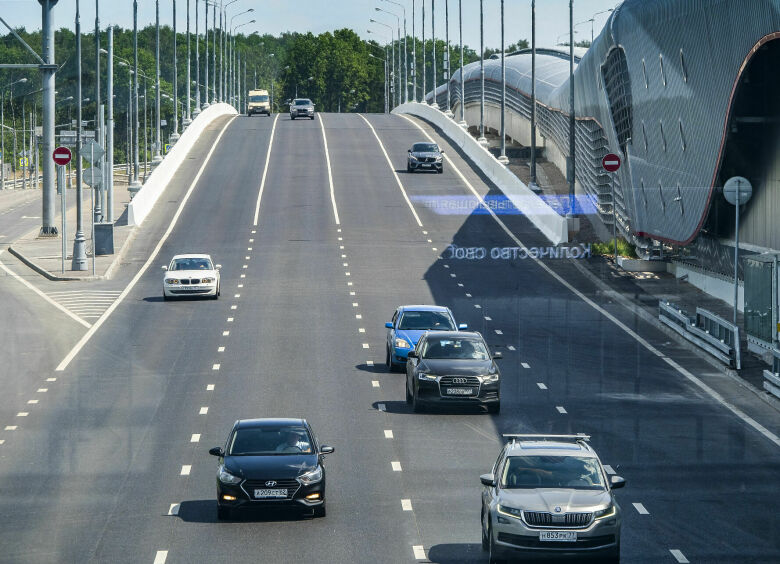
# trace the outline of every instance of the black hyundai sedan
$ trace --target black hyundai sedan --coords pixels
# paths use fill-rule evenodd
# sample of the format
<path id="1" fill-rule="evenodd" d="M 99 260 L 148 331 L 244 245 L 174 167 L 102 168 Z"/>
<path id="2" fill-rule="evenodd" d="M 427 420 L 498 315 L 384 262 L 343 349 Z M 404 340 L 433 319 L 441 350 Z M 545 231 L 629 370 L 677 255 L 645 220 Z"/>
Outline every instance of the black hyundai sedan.
<path id="1" fill-rule="evenodd" d="M 413 172 L 419 170 L 428 170 L 435 171 L 439 173 L 443 173 L 443 157 L 444 153 L 437 144 L 428 142 L 413 143 L 412 148 L 408 150 L 407 168 L 407 172 Z"/>
<path id="2" fill-rule="evenodd" d="M 478 405 L 485 406 L 490 414 L 500 413 L 500 372 L 494 360 L 502 358 L 501 353 L 491 354 L 481 334 L 476 332 L 433 331 L 425 333 L 420 339 L 414 351 L 408 352 L 406 386 L 406 402 L 412 405 L 415 412 L 419 412 L 424 405 L 436 403 L 450 405 Z"/>
<path id="3" fill-rule="evenodd" d="M 220 458 L 217 474 L 217 519 L 229 519 L 232 509 L 287 506 L 302 508 L 316 516 L 325 516 L 325 471 L 323 465 L 324 455 L 334 452 L 334 447 L 319 444 L 308 422 L 302 419 L 246 419 L 235 422 L 224 447 L 213 447 L 209 453 Z"/>

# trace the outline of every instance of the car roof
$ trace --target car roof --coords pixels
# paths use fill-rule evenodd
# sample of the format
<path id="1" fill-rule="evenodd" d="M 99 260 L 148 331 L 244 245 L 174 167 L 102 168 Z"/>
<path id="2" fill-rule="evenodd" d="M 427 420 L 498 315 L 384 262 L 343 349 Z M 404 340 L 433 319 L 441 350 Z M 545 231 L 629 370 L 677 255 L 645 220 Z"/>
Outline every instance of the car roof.
<path id="1" fill-rule="evenodd" d="M 569 442 L 563 441 L 533 440 L 520 440 L 509 442 L 506 455 L 510 457 L 523 456 L 572 456 L 596 458 L 596 455 L 592 448 L 583 441 L 573 441 Z"/>
<path id="2" fill-rule="evenodd" d="M 449 339 L 462 338 L 473 338 L 482 339 L 482 335 L 478 332 L 464 331 L 428 331 L 425 335 L 427 338 L 438 337 Z"/>
<path id="3" fill-rule="evenodd" d="M 209 254 L 180 254 L 178 255 L 174 255 L 172 260 L 176 259 L 189 258 L 211 258 Z"/>
<path id="4" fill-rule="evenodd" d="M 290 425 L 302 425 L 308 427 L 305 419 L 293 418 L 255 418 L 251 419 L 241 419 L 236 421 L 235 428 L 256 428 L 277 426 Z"/>
<path id="5" fill-rule="evenodd" d="M 404 305 L 399 307 L 399 311 L 430 311 L 447 312 L 448 308 L 444 306 L 430 305 Z"/>

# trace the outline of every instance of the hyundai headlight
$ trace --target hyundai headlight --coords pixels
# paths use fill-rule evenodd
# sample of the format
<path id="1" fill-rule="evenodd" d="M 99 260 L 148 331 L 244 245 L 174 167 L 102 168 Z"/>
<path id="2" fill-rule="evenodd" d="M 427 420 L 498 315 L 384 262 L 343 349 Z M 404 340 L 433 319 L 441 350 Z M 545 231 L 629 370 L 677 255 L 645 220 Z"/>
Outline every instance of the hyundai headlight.
<path id="1" fill-rule="evenodd" d="M 510 507 L 503 505 L 497 505 L 497 511 L 501 514 L 518 519 L 522 518 L 522 510 Z"/>
<path id="2" fill-rule="evenodd" d="M 218 477 L 219 481 L 225 484 L 231 485 L 235 485 L 239 484 L 243 479 L 232 474 L 226 470 L 224 466 L 220 466 Z"/>
<path id="3" fill-rule="evenodd" d="M 319 464 L 317 467 L 299 476 L 297 479 L 302 485 L 306 486 L 314 484 L 320 482 L 323 477 L 323 473 L 322 468 Z"/>
<path id="4" fill-rule="evenodd" d="M 479 379 L 481 383 L 485 383 L 498 381 L 499 377 L 498 373 L 494 373 L 496 374 L 490 374 L 478 376 L 478 380 Z"/>
<path id="5" fill-rule="evenodd" d="M 398 348 L 411 348 L 411 346 L 409 342 L 402 338 L 396 338 L 395 341 L 395 347 Z"/>
<path id="6" fill-rule="evenodd" d="M 436 375 L 424 373 L 418 373 L 418 379 L 426 381 L 436 381 L 437 377 Z"/>
<path id="7" fill-rule="evenodd" d="M 594 518 L 601 519 L 615 516 L 616 509 L 614 504 L 610 504 L 610 505 L 603 509 L 597 510 L 594 513 Z"/>
<path id="8" fill-rule="evenodd" d="M 168 284 L 178 284 L 180 283 L 178 279 L 169 278 L 164 281 Z"/>

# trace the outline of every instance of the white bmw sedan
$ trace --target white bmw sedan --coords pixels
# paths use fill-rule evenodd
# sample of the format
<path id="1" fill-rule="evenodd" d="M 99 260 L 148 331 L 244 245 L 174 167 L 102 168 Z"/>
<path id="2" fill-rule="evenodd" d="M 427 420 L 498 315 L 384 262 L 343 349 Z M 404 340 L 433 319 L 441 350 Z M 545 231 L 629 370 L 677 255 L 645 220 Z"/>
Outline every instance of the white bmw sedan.
<path id="1" fill-rule="evenodd" d="M 161 267 L 165 272 L 163 284 L 163 296 L 164 300 L 174 297 L 197 296 L 208 296 L 214 299 L 218 299 L 220 292 L 220 264 L 214 265 L 210 255 L 204 254 L 175 255 L 169 265 Z"/>

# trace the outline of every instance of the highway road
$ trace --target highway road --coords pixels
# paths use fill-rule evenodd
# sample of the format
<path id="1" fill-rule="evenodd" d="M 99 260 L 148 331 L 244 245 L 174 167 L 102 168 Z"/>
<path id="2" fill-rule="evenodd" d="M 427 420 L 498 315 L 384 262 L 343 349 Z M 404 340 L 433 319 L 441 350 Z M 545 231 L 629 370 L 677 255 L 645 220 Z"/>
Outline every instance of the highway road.
<path id="1" fill-rule="evenodd" d="M 54 363 L 23 381 L 28 393 L 0 406 L 0 562 L 415 562 L 486 562 L 480 547 L 480 474 L 489 471 L 499 451 L 502 432 L 588 432 L 603 461 L 629 482 L 617 495 L 623 509 L 622 554 L 624 562 L 780 562 L 779 447 L 684 375 L 712 373 L 712 367 L 668 344 L 668 339 L 603 297 L 562 260 L 449 259 L 448 245 L 483 248 L 548 245 L 522 215 L 458 214 L 420 202 L 497 193 L 456 151 L 425 124 L 420 125 L 448 151 L 444 175 L 405 173 L 406 149 L 425 135 L 412 120 L 392 115 L 322 114 L 315 121 L 243 116 L 217 124 L 225 130 L 198 178 L 199 164 L 212 147 L 202 142 L 151 220 L 162 235 L 174 210 L 182 213 L 147 269 L 59 371 Z M 216 462 L 207 449 L 222 443 L 236 418 L 307 417 L 321 441 L 337 448 L 328 458 L 328 516 L 314 521 L 289 514 L 249 514 L 217 523 L 214 498 Z M 399 304 L 434 303 L 450 306 L 458 320 L 483 333 L 491 346 L 504 353 L 501 415 L 447 410 L 414 415 L 404 401 L 404 375 L 385 371 L 385 323 Z M 161 266 L 182 252 L 208 252 L 223 266 L 220 301 L 161 301 Z M 125 285 L 155 248 L 150 234 L 130 256 L 113 288 Z"/>

